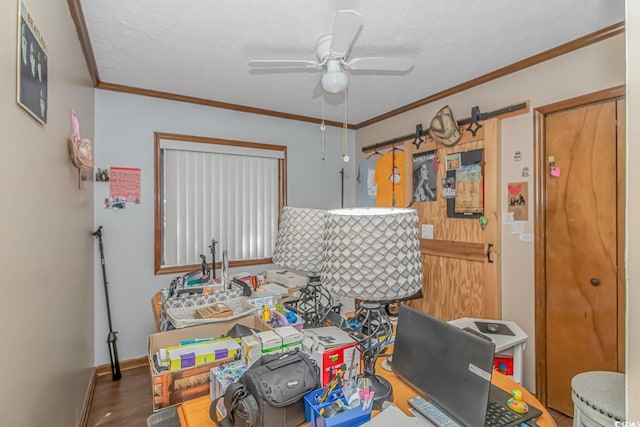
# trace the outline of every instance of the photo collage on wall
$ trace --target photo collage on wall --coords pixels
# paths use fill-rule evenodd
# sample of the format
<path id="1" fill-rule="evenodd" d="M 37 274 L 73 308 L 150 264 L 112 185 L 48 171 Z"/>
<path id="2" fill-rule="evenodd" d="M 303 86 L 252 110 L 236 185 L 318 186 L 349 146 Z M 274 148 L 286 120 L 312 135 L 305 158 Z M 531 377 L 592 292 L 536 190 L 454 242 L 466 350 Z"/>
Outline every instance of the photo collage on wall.
<path id="1" fill-rule="evenodd" d="M 446 155 L 446 175 L 442 181 L 443 196 L 446 200 L 447 204 L 447 216 L 455 218 L 478 218 L 482 216 L 484 211 L 483 194 L 483 172 L 481 164 L 483 159 L 484 149 L 477 149 L 464 152 L 454 153 L 450 153 Z"/>

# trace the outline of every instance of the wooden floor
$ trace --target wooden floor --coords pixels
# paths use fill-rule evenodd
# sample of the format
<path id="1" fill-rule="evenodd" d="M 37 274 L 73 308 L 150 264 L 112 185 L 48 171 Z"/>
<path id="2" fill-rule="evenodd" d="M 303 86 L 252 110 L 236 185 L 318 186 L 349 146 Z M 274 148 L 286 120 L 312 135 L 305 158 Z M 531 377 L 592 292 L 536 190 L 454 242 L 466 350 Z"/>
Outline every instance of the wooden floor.
<path id="1" fill-rule="evenodd" d="M 87 425 L 91 427 L 101 426 L 136 427 L 143 427 L 147 425 L 147 418 L 153 413 L 152 406 L 151 383 L 149 369 L 145 366 L 122 371 L 122 380 L 113 382 L 110 375 L 101 376 L 97 379 L 94 397 Z M 572 419 L 550 409 L 551 414 L 559 427 L 572 427 Z"/>
<path id="2" fill-rule="evenodd" d="M 122 370 L 122 378 L 118 381 L 112 381 L 111 375 L 104 375 L 97 378 L 94 396 L 88 420 L 87 426 L 92 427 L 98 426 L 139 427 L 147 426 L 147 418 L 153 414 L 151 380 L 148 366 Z"/>

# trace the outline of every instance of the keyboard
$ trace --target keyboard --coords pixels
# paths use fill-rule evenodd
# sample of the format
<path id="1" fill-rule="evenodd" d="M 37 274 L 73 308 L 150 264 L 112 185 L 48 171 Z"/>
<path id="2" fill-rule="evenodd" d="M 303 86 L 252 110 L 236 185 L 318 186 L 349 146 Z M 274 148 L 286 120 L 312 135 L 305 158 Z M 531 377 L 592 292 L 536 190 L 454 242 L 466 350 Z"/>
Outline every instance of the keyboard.
<path id="1" fill-rule="evenodd" d="M 414 408 L 409 406 L 408 410 L 413 416 L 413 420 L 421 427 L 434 427 L 434 424 L 428 419 Z"/>
<path id="2" fill-rule="evenodd" d="M 419 396 L 415 396 L 408 399 L 408 403 L 413 407 L 421 414 L 434 423 L 439 427 L 462 427 L 454 421 L 434 405 L 423 398 Z"/>
<path id="3" fill-rule="evenodd" d="M 520 416 L 509 409 L 501 405 L 496 402 L 490 401 L 487 409 L 487 413 L 485 421 L 485 427 L 499 427 L 510 423 L 521 418 Z"/>
<path id="4" fill-rule="evenodd" d="M 431 403 L 419 396 L 415 396 L 408 399 L 408 403 L 420 413 L 439 427 L 461 427 L 455 421 Z M 521 418 L 521 417 L 499 403 L 490 401 L 487 409 L 487 413 L 485 421 L 485 427 L 501 427 Z"/>

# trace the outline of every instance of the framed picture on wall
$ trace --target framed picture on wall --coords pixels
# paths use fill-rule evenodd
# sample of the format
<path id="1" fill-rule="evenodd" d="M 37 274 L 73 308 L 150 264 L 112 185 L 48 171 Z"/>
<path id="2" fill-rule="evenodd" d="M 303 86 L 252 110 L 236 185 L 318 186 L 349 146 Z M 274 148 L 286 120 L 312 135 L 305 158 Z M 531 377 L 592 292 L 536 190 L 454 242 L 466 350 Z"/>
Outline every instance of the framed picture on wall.
<path id="1" fill-rule="evenodd" d="M 413 198 L 415 202 L 430 202 L 436 200 L 436 173 L 434 169 L 435 151 L 432 151 L 414 154 L 412 164 L 413 168 Z"/>
<path id="2" fill-rule="evenodd" d="M 17 103 L 42 124 L 47 124 L 48 102 L 48 88 L 47 84 L 48 70 L 47 46 L 43 36 L 39 30 L 34 19 L 23 0 L 19 0 L 17 62 Z"/>

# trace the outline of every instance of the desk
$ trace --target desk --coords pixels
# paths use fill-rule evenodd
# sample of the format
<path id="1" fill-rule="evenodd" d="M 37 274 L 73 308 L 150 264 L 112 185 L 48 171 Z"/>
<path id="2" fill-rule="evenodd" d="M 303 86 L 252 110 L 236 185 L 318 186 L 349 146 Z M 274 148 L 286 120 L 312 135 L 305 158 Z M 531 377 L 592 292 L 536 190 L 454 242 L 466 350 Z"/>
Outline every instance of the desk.
<path id="1" fill-rule="evenodd" d="M 181 427 L 216 427 L 215 423 L 209 419 L 209 409 L 211 402 L 209 396 L 204 396 L 199 398 L 185 402 L 178 407 L 178 413 Z M 494 371 L 492 375 L 492 382 L 499 387 L 510 392 L 512 389 L 517 387 L 523 390 L 523 396 L 524 400 L 541 409 L 544 414 L 538 419 L 537 424 L 541 427 L 556 427 L 556 424 L 548 412 L 537 400 L 532 394 L 504 375 Z M 409 405 L 407 400 L 418 393 L 391 372 L 386 371 L 380 367 L 381 360 L 378 360 L 377 365 L 376 372 L 390 381 L 394 390 L 394 403 L 406 414 L 411 415 L 408 411 Z M 303 427 L 306 423 L 301 424 Z"/>

